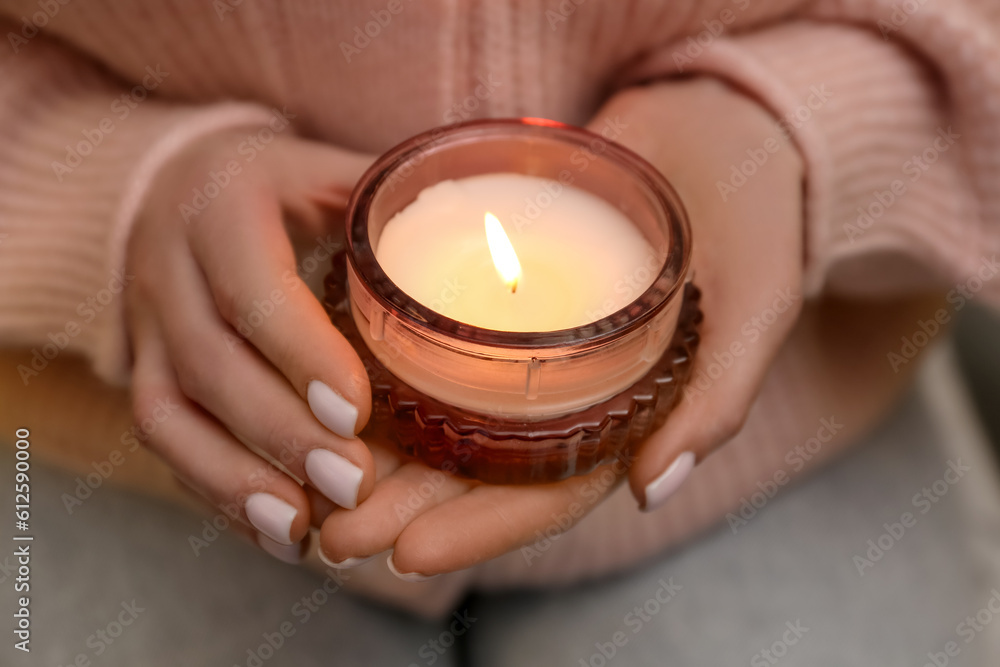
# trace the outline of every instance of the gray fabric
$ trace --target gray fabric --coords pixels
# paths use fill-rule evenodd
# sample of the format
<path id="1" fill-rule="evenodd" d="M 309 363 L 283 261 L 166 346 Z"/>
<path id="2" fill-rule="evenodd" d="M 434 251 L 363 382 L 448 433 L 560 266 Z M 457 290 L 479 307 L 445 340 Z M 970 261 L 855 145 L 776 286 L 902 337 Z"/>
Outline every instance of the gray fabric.
<path id="1" fill-rule="evenodd" d="M 418 652 L 426 642 L 439 636 L 442 628 L 356 599 L 342 592 L 327 594 L 323 577 L 282 563 L 225 532 L 195 557 L 187 537 L 202 534 L 201 519 L 162 503 L 103 486 L 70 516 L 58 498 L 74 488 L 71 477 L 37 466 L 33 470 L 33 545 L 31 607 L 33 633 L 30 657 L 12 648 L 9 619 L 14 607 L 12 577 L 0 584 L 0 609 L 4 618 L 0 665 L 69 666 L 82 653 L 95 665 L 119 667 L 201 666 L 336 667 L 425 664 Z M 132 623 L 109 646 L 95 633 L 115 622 L 133 600 L 142 611 L 121 618 Z M 3 480 L 0 507 L 12 508 L 12 458 L 4 448 L 0 470 Z M 0 532 L 0 566 L 11 551 L 9 513 Z M 266 644 L 265 632 L 281 647 L 271 656 Z M 450 667 L 454 656 L 449 652 L 435 663 L 442 667 Z M 297 603 L 313 595 L 315 613 Z M 265 643 L 258 663 L 247 651 L 257 651 Z M 279 642 L 283 622 L 288 638 Z M 336 581 L 326 585 L 335 591 Z"/>
<path id="2" fill-rule="evenodd" d="M 969 385 L 971 395 L 978 407 L 984 424 L 989 434 L 994 451 L 1000 456 L 1000 412 L 997 408 L 1000 404 L 1000 346 L 996 345 L 1000 337 L 1000 312 L 973 302 L 959 313 L 954 330 L 955 347 L 960 368 Z"/>
<path id="3" fill-rule="evenodd" d="M 773 499 L 735 535 L 726 525 L 686 548 L 624 576 L 566 590 L 475 597 L 468 652 L 472 667 L 615 665 L 697 665 L 922 666 L 954 639 L 961 652 L 948 665 L 999 665 L 1000 616 L 967 644 L 955 627 L 984 606 L 1000 580 L 995 571 L 999 553 L 995 473 L 970 447 L 970 436 L 931 418 L 926 394 L 914 394 L 863 447 L 809 481 Z M 287 620 L 296 631 L 272 657 L 249 665 L 276 666 L 430 665 L 432 652 L 420 648 L 441 633 L 445 626 L 406 617 L 336 593 L 306 624 L 292 610 L 294 603 L 318 590 L 323 578 L 280 563 L 225 534 L 195 558 L 186 538 L 201 527 L 200 520 L 157 502 L 103 487 L 70 517 L 58 497 L 73 486 L 68 476 L 35 466 L 33 478 L 34 533 L 39 536 L 32 563 L 33 652 L 28 657 L 13 650 L 9 630 L 4 633 L 0 665 L 68 665 L 82 652 L 96 665 L 128 666 L 191 665 L 248 665 L 249 652 Z M 862 578 L 852 560 L 907 510 L 918 520 Z M 911 496 L 943 476 L 949 458 L 974 467 L 927 514 L 918 514 Z M 99 657 L 87 638 L 113 621 L 132 599 L 144 610 Z M 798 622 L 808 630 L 779 659 L 758 655 Z M 646 621 L 630 611 L 668 593 L 662 582 L 683 587 Z M 14 605 L 11 576 L 0 584 L 0 603 L 7 628 Z M 0 524 L 0 565 L 11 550 L 9 517 Z M 432 662 L 444 667 L 461 664 L 454 648 Z M 0 466 L 3 480 L 12 479 L 12 456 L 4 454 Z M 12 507 L 11 484 L 4 482 L 0 494 L 3 507 Z M 602 657 L 598 644 L 609 654 L 618 631 L 622 631 L 612 659 Z"/>
<path id="4" fill-rule="evenodd" d="M 958 625 L 984 607 L 1000 585 L 1000 533 L 997 518 L 995 469 L 963 447 L 984 445 L 931 421 L 927 397 L 914 394 L 861 448 L 806 483 L 772 499 L 736 534 L 725 524 L 699 542 L 637 572 L 591 585 L 541 594 L 510 594 L 477 600 L 471 610 L 485 618 L 472 632 L 471 655 L 475 667 L 578 665 L 737 665 L 917 667 L 933 663 L 927 653 L 937 654 L 938 665 L 993 666 L 1000 664 L 1000 614 L 986 613 L 993 621 L 971 636 Z M 876 540 L 908 510 L 916 521 L 862 577 L 852 558 L 868 551 L 867 539 Z M 949 463 L 958 460 L 972 468 L 923 515 L 912 497 L 943 477 Z M 633 611 L 656 595 L 663 582 L 683 586 L 666 605 L 650 604 L 647 623 Z M 768 657 L 759 652 L 784 639 L 796 640 Z M 955 657 L 944 653 L 950 640 L 957 643 Z M 999 593 L 992 607 L 1000 612 Z M 612 645 L 618 631 L 621 648 Z"/>

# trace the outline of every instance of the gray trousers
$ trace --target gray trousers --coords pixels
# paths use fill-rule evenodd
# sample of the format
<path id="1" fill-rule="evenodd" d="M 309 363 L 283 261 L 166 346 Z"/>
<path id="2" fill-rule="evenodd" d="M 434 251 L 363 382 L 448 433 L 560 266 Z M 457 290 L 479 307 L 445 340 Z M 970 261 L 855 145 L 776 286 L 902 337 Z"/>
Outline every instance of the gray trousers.
<path id="1" fill-rule="evenodd" d="M 703 665 L 924 666 L 1000 664 L 1000 494 L 994 465 L 946 350 L 934 353 L 911 395 L 861 447 L 817 475 L 769 500 L 745 522 L 724 523 L 698 540 L 625 575 L 566 589 L 471 596 L 451 618 L 435 622 L 419 620 L 349 596 L 333 581 L 279 562 L 225 535 L 195 558 L 186 538 L 201 528 L 199 519 L 155 501 L 105 487 L 69 516 L 59 497 L 73 488 L 70 476 L 36 467 L 33 471 L 33 527 L 40 539 L 32 545 L 31 654 L 14 650 L 15 635 L 5 630 L 0 655 L 1 665 L 207 665 L 257 667 L 463 665 L 475 667 Z M 18 600 L 10 515 L 0 523 L 0 606 L 8 629 Z M 3 480 L 13 479 L 13 456 L 4 454 L 0 470 Z M 13 486 L 5 481 L 0 494 L 4 508 L 13 507 Z"/>

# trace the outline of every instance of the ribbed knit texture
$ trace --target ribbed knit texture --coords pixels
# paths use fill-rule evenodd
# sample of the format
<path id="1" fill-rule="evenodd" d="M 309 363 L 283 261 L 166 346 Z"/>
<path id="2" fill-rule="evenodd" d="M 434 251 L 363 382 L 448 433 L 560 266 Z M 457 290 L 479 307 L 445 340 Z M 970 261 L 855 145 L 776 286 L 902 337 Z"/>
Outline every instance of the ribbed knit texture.
<path id="1" fill-rule="evenodd" d="M 808 294 L 884 295 L 955 286 L 1000 249 L 1000 6 L 993 0 L 751 0 L 584 2 L 562 17 L 558 3 L 539 0 L 445 0 L 430 5 L 402 0 L 402 10 L 366 40 L 363 30 L 388 6 L 385 1 L 245 0 L 237 6 L 193 0 L 95 0 L 60 5 L 55 17 L 41 21 L 37 2 L 26 0 L 0 6 L 0 26 L 7 42 L 0 55 L 0 340 L 41 348 L 73 321 L 81 326 L 69 346 L 90 356 L 102 377 L 119 380 L 127 375 L 128 353 L 120 296 L 113 297 L 90 322 L 87 300 L 101 294 L 122 267 L 129 226 L 159 166 L 183 146 L 223 127 L 263 125 L 272 106 L 289 110 L 298 134 L 373 153 L 424 129 L 466 118 L 531 114 L 583 125 L 611 90 L 640 80 L 697 72 L 723 78 L 760 101 L 779 118 L 798 112 L 820 88 L 830 93 L 790 132 L 807 165 L 805 266 Z M 704 462 L 666 508 L 641 516 L 623 489 L 530 565 L 517 552 L 438 584 L 440 606 L 468 585 L 552 584 L 609 571 L 656 553 L 713 523 L 783 466 L 786 453 L 818 429 L 819 419 L 840 410 L 845 420 L 868 421 L 857 378 L 838 377 L 829 325 L 801 325 L 779 359 L 742 434 Z M 53 169 L 107 117 L 112 127 L 70 173 Z M 914 180 L 907 166 L 950 129 L 960 137 Z M 868 210 L 897 179 L 907 187 L 867 228 L 858 227 L 859 209 Z M 150 96 L 125 112 L 117 101 L 152 72 L 161 72 Z M 676 56 L 691 35 L 711 44 L 680 68 Z M 861 350 L 863 336 L 854 338 L 861 359 L 885 369 L 885 347 Z M 1000 280 L 986 282 L 980 294 L 1000 304 Z M 718 36 L 704 33 L 729 11 L 733 19 Z M 893 330 L 914 326 L 912 313 L 898 312 Z M 835 326 L 849 329 L 870 314 L 840 317 Z M 812 465 L 847 445 L 847 436 L 830 445 Z M 890 384 L 880 376 L 864 388 L 873 396 Z M 46 23 L 33 37 L 24 20 Z M 488 81 L 493 91 L 477 98 L 476 87 Z M 917 9 L 899 15 L 903 3 Z"/>

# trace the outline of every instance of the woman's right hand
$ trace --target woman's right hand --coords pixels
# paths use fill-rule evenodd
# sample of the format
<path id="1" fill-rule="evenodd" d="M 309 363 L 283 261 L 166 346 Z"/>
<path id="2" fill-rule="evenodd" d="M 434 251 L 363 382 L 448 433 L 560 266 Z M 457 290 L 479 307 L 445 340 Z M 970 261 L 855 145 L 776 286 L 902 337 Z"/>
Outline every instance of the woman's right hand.
<path id="1" fill-rule="evenodd" d="M 265 145 L 254 129 L 216 134 L 174 158 L 161 172 L 144 203 L 129 240 L 125 273 L 130 276 L 125 303 L 134 359 L 133 402 L 136 423 L 149 448 L 163 458 L 181 480 L 234 520 L 255 530 L 261 547 L 287 560 L 296 560 L 311 521 L 308 495 L 290 473 L 342 507 L 351 508 L 370 494 L 374 481 L 374 463 L 367 447 L 354 436 L 366 424 L 372 406 L 366 369 L 350 346 L 331 324 L 322 307 L 299 276 L 285 221 L 318 242 L 316 270 L 325 271 L 335 236 L 324 225 L 323 208 L 343 208 L 351 189 L 372 158 L 281 134 Z M 281 463 L 287 473 L 270 464 L 268 457 Z"/>

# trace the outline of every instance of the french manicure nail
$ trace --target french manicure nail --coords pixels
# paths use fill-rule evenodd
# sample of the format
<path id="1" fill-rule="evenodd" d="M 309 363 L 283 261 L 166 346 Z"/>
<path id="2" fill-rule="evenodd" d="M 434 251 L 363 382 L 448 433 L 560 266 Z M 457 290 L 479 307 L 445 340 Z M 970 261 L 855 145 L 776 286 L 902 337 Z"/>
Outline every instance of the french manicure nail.
<path id="1" fill-rule="evenodd" d="M 310 482 L 325 496 L 340 506 L 349 509 L 356 509 L 358 492 L 363 476 L 362 470 L 345 458 L 329 450 L 318 448 L 310 451 L 307 455 L 305 461 L 305 469 Z"/>
<path id="2" fill-rule="evenodd" d="M 354 568 L 371 560 L 376 556 L 362 557 L 353 557 L 337 562 L 330 559 L 323 553 L 322 549 L 319 549 L 317 553 L 321 561 L 330 567 L 336 569 L 347 569 Z"/>
<path id="3" fill-rule="evenodd" d="M 396 567 L 393 560 L 393 556 L 391 553 L 386 561 L 388 568 L 393 575 L 406 582 L 415 583 L 426 581 L 434 578 L 440 575 L 424 575 L 417 573 L 401 573 Z"/>
<path id="4" fill-rule="evenodd" d="M 261 549 L 262 549 L 274 557 L 284 562 L 295 565 L 299 564 L 301 560 L 301 547 L 298 543 L 290 545 L 282 544 L 261 533 L 257 533 L 257 542 Z"/>
<path id="5" fill-rule="evenodd" d="M 692 452 L 686 451 L 679 455 L 662 474 L 645 487 L 645 511 L 653 510 L 663 504 L 680 487 L 694 467 L 695 457 Z"/>
<path id="6" fill-rule="evenodd" d="M 290 531 L 297 511 L 292 505 L 269 493 L 259 492 L 250 495 L 245 501 L 245 510 L 248 518 L 252 525 L 259 531 L 276 542 L 283 545 L 291 545 Z"/>
<path id="7" fill-rule="evenodd" d="M 346 438 L 353 438 L 356 433 L 358 411 L 356 407 L 351 404 L 327 385 L 317 380 L 313 380 L 307 386 L 307 400 L 313 414 L 323 425 L 336 434 Z"/>

